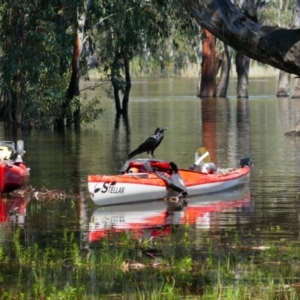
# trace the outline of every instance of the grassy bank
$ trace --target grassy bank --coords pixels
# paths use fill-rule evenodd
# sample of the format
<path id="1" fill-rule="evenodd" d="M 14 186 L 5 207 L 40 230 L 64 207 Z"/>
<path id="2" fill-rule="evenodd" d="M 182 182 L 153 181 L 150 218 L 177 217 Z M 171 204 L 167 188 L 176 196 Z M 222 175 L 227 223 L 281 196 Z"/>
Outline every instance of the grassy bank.
<path id="1" fill-rule="evenodd" d="M 73 232 L 66 232 L 62 235 L 59 248 L 50 246 L 43 247 L 36 244 L 24 246 L 20 242 L 20 230 L 12 234 L 9 245 L 1 243 L 0 248 L 0 289 L 1 299 L 11 300 L 16 299 L 215 299 L 229 300 L 242 299 L 299 299 L 300 275 L 300 246 L 296 243 L 288 243 L 283 238 L 276 243 L 266 240 L 262 241 L 251 232 L 241 234 L 232 230 L 212 233 L 206 230 L 196 230 L 191 226 L 170 228 L 171 234 L 150 240 L 141 235 L 138 239 L 128 232 L 118 233 L 108 230 L 106 237 L 96 243 L 85 248 Z M 281 228 L 273 227 L 264 233 L 274 237 Z"/>

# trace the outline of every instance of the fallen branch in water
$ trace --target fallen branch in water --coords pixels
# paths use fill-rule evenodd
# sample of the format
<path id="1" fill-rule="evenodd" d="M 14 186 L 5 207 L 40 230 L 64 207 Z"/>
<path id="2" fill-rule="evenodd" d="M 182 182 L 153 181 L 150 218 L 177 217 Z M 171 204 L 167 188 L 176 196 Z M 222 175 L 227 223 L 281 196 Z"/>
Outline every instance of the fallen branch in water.
<path id="1" fill-rule="evenodd" d="M 69 198 L 75 199 L 74 198 L 80 197 L 80 195 L 68 195 L 63 191 L 53 190 L 49 190 L 43 187 L 42 186 L 41 190 L 36 190 L 35 188 L 31 187 L 27 187 L 25 188 L 16 190 L 8 194 L 9 197 L 27 197 L 34 200 L 40 200 L 38 201 L 49 200 L 65 200 Z"/>
<path id="2" fill-rule="evenodd" d="M 144 264 L 133 260 L 127 259 L 122 263 L 120 267 L 121 269 L 124 273 L 128 273 L 131 270 L 138 271 L 147 268 L 151 268 L 155 269 L 162 268 L 162 267 L 167 268 L 169 267 L 168 263 L 165 262 L 151 255 L 155 260 L 153 263 Z"/>

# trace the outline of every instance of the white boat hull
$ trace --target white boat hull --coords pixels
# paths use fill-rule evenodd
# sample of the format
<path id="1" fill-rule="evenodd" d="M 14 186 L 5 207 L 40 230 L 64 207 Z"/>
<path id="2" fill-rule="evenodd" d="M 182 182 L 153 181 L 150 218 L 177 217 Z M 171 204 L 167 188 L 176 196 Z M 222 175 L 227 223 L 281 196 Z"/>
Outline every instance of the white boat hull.
<path id="1" fill-rule="evenodd" d="M 159 186 L 147 184 L 118 182 L 113 184 L 108 182 L 88 182 L 88 188 L 92 199 L 96 205 L 103 206 L 137 202 L 155 200 L 179 195 L 180 194 L 166 186 Z M 232 179 L 209 183 L 202 183 L 187 187 L 188 196 L 195 196 L 214 193 L 234 188 L 249 182 L 250 173 L 246 174 L 246 175 Z"/>

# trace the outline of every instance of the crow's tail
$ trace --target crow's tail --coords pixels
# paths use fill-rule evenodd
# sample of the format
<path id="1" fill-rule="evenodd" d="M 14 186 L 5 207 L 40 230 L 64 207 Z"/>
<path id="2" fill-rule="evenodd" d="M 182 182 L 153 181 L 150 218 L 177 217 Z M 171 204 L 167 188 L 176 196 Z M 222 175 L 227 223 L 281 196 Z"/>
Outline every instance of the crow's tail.
<path id="1" fill-rule="evenodd" d="M 133 157 L 138 154 L 139 154 L 139 151 L 135 150 L 133 151 L 130 153 L 129 152 L 128 159 L 129 159 Z"/>

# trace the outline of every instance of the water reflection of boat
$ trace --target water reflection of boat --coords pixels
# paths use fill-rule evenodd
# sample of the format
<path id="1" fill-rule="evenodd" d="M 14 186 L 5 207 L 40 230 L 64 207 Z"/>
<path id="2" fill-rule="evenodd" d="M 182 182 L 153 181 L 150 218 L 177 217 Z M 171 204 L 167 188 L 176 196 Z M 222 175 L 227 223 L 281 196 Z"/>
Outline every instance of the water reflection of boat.
<path id="1" fill-rule="evenodd" d="M 136 237 L 146 233 L 152 237 L 170 233 L 170 225 L 175 224 L 194 224 L 198 227 L 207 227 L 212 213 L 227 210 L 250 206 L 250 196 L 249 189 L 239 189 L 241 190 L 228 191 L 220 194 L 204 195 L 200 197 L 194 198 L 186 204 L 164 200 L 131 204 L 127 204 L 104 207 L 100 207 L 94 211 L 89 224 L 89 242 L 96 242 L 105 237 L 108 233 L 125 231 L 130 232 Z"/>
<path id="2" fill-rule="evenodd" d="M 14 223 L 20 226 L 23 226 L 25 221 L 26 211 L 26 207 L 30 200 L 30 198 L 28 197 L 15 197 L 11 198 L 5 197 L 1 196 L 3 197 L 0 197 L 0 226 L 2 226 L 8 223 Z"/>

